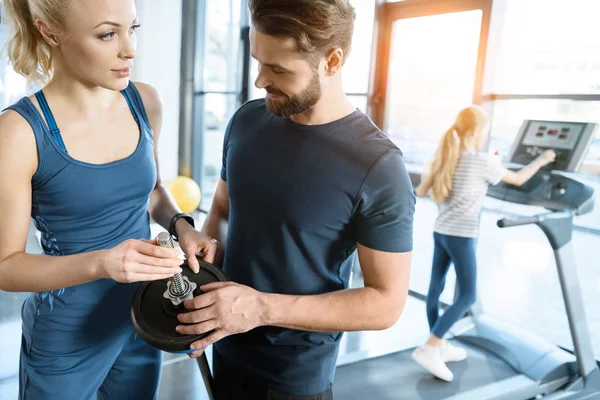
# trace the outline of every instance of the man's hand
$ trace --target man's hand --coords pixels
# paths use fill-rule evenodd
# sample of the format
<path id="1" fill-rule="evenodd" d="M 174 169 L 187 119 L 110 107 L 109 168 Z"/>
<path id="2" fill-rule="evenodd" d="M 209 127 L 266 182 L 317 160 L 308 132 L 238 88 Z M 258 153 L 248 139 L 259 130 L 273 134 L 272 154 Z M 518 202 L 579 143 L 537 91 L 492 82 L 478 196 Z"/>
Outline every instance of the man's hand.
<path id="1" fill-rule="evenodd" d="M 199 350 L 189 355 L 194 358 L 200 356 L 206 347 L 230 335 L 247 332 L 263 324 L 266 307 L 265 294 L 257 291 L 249 287 L 232 282 L 216 282 L 199 287 L 203 294 L 185 302 L 183 306 L 192 311 L 178 315 L 179 321 L 186 325 L 179 325 L 176 330 L 181 334 L 196 335 L 213 331 L 210 335 L 191 344 L 191 350 Z"/>
<path id="2" fill-rule="evenodd" d="M 198 273 L 200 268 L 196 256 L 200 256 L 203 260 L 209 263 L 213 263 L 216 254 L 219 247 L 219 242 L 195 229 L 184 220 L 180 220 L 181 225 L 177 225 L 177 235 L 179 240 L 179 244 L 185 255 L 189 266 L 193 272 Z"/>

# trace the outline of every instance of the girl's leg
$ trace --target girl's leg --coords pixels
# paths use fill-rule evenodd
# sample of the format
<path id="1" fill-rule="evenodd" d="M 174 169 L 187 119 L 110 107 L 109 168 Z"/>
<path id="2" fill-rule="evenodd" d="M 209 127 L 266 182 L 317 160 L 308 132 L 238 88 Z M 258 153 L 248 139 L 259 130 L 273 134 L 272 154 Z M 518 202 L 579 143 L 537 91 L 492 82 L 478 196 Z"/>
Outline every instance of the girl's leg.
<path id="1" fill-rule="evenodd" d="M 448 236 L 446 242 L 448 251 L 453 262 L 456 273 L 458 290 L 458 296 L 455 301 L 437 320 L 431 331 L 437 338 L 442 338 L 452 326 L 456 322 L 465 315 L 475 301 L 476 297 L 476 277 L 477 279 L 475 248 L 475 239 L 471 238 L 467 238 Z"/>
<path id="2" fill-rule="evenodd" d="M 453 374 L 444 363 L 448 361 L 458 361 L 466 358 L 466 351 L 452 346 L 442 339 L 445 334 L 455 322 L 463 316 L 475 300 L 476 267 L 475 258 L 475 240 L 471 239 L 441 235 L 440 240 L 455 266 L 459 295 L 453 305 L 437 318 L 432 327 L 430 337 L 426 344 L 416 349 L 412 355 L 414 360 L 438 378 L 447 381 L 453 381 Z"/>
<path id="3" fill-rule="evenodd" d="M 430 329 L 431 330 L 439 318 L 439 300 L 445 286 L 446 276 L 451 262 L 450 257 L 443 244 L 444 235 L 434 233 L 434 250 L 431 275 L 428 293 L 426 300 L 426 304 L 427 316 Z"/>

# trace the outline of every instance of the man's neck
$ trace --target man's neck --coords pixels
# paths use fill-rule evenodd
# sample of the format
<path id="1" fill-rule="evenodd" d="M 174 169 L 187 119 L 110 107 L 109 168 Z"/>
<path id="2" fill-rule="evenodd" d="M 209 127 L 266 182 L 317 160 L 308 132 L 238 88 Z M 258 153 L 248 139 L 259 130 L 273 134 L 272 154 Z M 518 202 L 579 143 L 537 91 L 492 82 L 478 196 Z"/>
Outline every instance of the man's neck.
<path id="1" fill-rule="evenodd" d="M 320 100 L 312 108 L 301 114 L 291 115 L 290 120 L 297 124 L 306 125 L 321 125 L 336 121 L 345 117 L 353 113 L 356 109 L 348 99 L 342 90 L 332 90 L 328 92 L 330 93 L 324 92 Z"/>

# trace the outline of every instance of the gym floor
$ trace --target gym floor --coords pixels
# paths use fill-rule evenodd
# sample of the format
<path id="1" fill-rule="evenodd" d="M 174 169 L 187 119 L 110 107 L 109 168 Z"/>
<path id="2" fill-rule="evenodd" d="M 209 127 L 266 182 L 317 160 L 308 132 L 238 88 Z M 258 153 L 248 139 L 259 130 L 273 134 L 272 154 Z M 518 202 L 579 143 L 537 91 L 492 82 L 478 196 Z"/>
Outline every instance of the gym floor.
<path id="1" fill-rule="evenodd" d="M 485 311 L 530 330 L 566 348 L 572 348 L 557 275 L 550 247 L 538 227 L 530 226 L 500 230 L 494 223 L 506 212 L 515 211 L 529 213 L 541 212 L 536 208 L 521 208 L 516 210 L 489 198 L 486 202 L 487 209 L 482 215 L 478 249 L 480 301 Z M 338 364 L 343 364 L 396 351 L 420 343 L 428 334 L 423 302 L 410 298 L 397 325 L 385 331 L 375 332 L 355 332 L 343 336 Z M 20 307 L 27 294 L 0 292 L 0 384 L 0 400 L 16 399 L 18 387 L 18 364 L 20 340 Z M 573 239 L 573 248 L 579 264 L 578 272 L 596 357 L 600 359 L 600 308 L 592 308 L 600 287 L 600 271 L 597 267 L 597 248 L 600 243 L 597 235 L 576 230 Z M 203 400 L 207 398 L 196 362 L 182 355 L 165 354 L 159 399 Z M 437 213 L 435 204 L 427 200 L 419 200 L 415 219 L 414 250 L 410 288 L 418 292 L 426 293 L 429 279 L 432 248 L 432 226 Z M 454 291 L 454 274 L 450 272 L 442 301 L 451 302 Z M 35 236 L 31 231 L 27 251 L 41 252 Z M 352 287 L 362 286 L 360 273 L 354 273 Z M 153 227 L 154 234 L 158 232 L 157 227 Z"/>

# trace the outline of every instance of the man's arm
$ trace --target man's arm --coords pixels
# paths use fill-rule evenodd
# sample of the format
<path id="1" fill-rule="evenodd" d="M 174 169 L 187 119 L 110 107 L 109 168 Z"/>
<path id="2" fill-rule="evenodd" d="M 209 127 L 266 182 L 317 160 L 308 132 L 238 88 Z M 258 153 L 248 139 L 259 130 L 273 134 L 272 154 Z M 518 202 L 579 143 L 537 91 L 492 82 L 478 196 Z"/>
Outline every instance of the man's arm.
<path id="1" fill-rule="evenodd" d="M 200 287 L 205 294 L 185 302 L 186 308 L 196 310 L 191 312 L 178 315 L 181 323 L 194 325 L 182 325 L 177 328 L 178 332 L 184 334 L 200 334 L 214 331 L 209 336 L 192 344 L 191 348 L 195 350 L 203 349 L 229 335 L 246 332 L 260 326 L 268 325 L 308 331 L 329 332 L 387 329 L 395 324 L 403 311 L 407 296 L 410 272 L 411 252 L 393 253 L 379 251 L 367 248 L 359 244 L 359 258 L 364 277 L 365 287 L 317 295 L 298 296 L 262 293 L 246 286 L 231 282 L 219 282 Z"/>
<path id="2" fill-rule="evenodd" d="M 264 294 L 263 300 L 265 305 L 262 325 L 273 325 L 293 329 L 330 332 L 387 329 L 395 324 L 401 315 L 407 298 L 410 272 L 411 252 L 401 253 L 392 253 L 373 250 L 358 244 L 359 259 L 364 278 L 364 287 L 312 296 L 295 296 L 272 294 Z"/>

